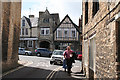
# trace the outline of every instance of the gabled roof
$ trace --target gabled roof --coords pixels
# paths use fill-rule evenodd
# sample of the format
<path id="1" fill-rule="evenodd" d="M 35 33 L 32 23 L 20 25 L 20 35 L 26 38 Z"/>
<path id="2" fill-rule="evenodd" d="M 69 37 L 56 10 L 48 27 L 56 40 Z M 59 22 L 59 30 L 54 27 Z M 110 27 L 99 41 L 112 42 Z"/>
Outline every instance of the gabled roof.
<path id="1" fill-rule="evenodd" d="M 22 17 L 25 17 L 26 21 L 27 21 L 29 26 L 30 26 L 30 29 L 32 27 L 30 19 L 24 16 Z"/>
<path id="2" fill-rule="evenodd" d="M 50 14 L 47 8 L 46 8 L 45 12 L 46 14 Z"/>
<path id="3" fill-rule="evenodd" d="M 25 16 L 23 16 L 26 20 L 28 24 L 30 27 L 30 28 L 35 27 L 37 27 L 38 23 L 38 18 L 37 17 L 33 18 L 28 18 Z"/>
<path id="4" fill-rule="evenodd" d="M 79 33 L 81 34 L 80 30 L 79 32 L 78 26 L 74 23 L 73 22 L 69 16 L 67 15 L 69 14 L 67 14 L 57 27 L 53 30 L 53 34 L 57 29 L 63 22 L 66 18 L 68 18 L 74 26 Z"/>

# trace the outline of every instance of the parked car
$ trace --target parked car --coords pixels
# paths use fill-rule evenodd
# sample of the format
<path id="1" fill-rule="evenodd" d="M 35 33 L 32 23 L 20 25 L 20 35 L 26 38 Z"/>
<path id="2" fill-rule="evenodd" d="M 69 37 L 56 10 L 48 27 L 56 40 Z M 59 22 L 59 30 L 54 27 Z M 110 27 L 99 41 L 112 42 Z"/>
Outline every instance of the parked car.
<path id="1" fill-rule="evenodd" d="M 23 48 L 19 48 L 18 53 L 19 54 L 25 54 L 25 49 Z"/>
<path id="2" fill-rule="evenodd" d="M 52 63 L 57 64 L 63 64 L 63 60 L 64 56 L 63 55 L 64 51 L 62 50 L 54 50 L 50 60 L 50 64 L 54 64 Z"/>
<path id="3" fill-rule="evenodd" d="M 32 52 L 31 51 L 25 50 L 25 55 L 32 55 Z"/>
<path id="4" fill-rule="evenodd" d="M 45 48 L 38 48 L 35 50 L 35 54 L 38 56 L 46 56 L 51 57 L 52 53 L 52 52 Z"/>
<path id="5" fill-rule="evenodd" d="M 82 60 L 82 52 L 80 51 L 76 51 L 77 58 L 78 60 Z"/>
<path id="6" fill-rule="evenodd" d="M 28 55 L 32 55 L 32 52 L 24 49 L 25 48 L 19 48 L 18 53 L 19 54 Z"/>

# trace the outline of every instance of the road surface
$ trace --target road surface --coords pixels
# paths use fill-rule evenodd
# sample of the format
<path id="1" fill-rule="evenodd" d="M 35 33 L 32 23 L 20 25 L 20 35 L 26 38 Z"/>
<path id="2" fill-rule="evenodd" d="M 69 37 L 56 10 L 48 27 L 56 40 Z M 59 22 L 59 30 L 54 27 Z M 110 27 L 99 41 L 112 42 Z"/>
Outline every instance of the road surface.
<path id="1" fill-rule="evenodd" d="M 13 80 L 13 79 L 15 80 L 19 79 L 24 80 L 22 79 L 27 80 L 25 79 L 33 80 L 37 80 L 35 79 L 42 80 L 40 79 L 47 80 L 57 80 L 59 79 L 62 80 L 60 79 L 64 80 L 62 79 L 67 80 L 65 79 L 70 80 L 79 80 L 74 78 L 76 77 L 69 76 L 66 71 L 65 73 L 62 67 L 63 66 L 57 65 L 52 65 L 49 63 L 50 59 L 49 57 L 43 57 L 31 56 L 19 55 L 20 62 L 21 61 L 26 61 L 27 63 L 27 65 L 24 65 L 24 67 L 17 69 L 12 72 L 10 72 L 10 73 L 3 76 L 3 80 L 10 80 L 8 79 Z M 77 69 L 81 67 L 80 61 L 76 61 L 75 65 L 74 63 L 73 65 L 74 69 Z M 79 70 L 78 72 L 80 72 Z"/>

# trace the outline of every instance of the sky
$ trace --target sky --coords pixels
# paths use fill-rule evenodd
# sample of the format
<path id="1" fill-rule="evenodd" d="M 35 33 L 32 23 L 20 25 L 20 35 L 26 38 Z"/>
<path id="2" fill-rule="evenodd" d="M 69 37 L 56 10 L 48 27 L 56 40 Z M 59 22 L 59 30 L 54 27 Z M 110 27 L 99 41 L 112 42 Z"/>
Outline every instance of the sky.
<path id="1" fill-rule="evenodd" d="M 78 25 L 79 19 L 80 17 L 81 19 L 82 11 L 82 0 L 22 0 L 22 13 L 21 17 L 24 16 L 28 17 L 28 15 L 35 15 L 35 17 L 39 17 L 39 11 L 45 11 L 47 7 L 47 9 L 48 9 L 50 13 L 59 13 L 60 20 L 61 22 L 63 18 L 68 14 L 75 24 Z"/>

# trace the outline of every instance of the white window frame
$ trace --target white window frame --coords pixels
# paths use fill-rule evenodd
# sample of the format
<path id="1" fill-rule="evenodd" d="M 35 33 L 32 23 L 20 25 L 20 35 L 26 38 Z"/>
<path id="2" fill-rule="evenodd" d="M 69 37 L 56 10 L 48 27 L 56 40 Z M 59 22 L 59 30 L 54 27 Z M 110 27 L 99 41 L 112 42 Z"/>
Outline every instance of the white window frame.
<path id="1" fill-rule="evenodd" d="M 40 32 L 41 31 L 40 33 L 41 35 L 50 35 L 50 28 L 41 28 Z M 47 34 L 46 33 L 47 30 L 49 30 L 49 33 Z M 42 34 L 42 30 L 44 30 L 44 34 Z"/>
<path id="2" fill-rule="evenodd" d="M 50 28 L 45 28 L 45 35 L 48 35 L 50 34 Z M 47 34 L 46 31 L 49 30 L 49 33 Z"/>
<path id="3" fill-rule="evenodd" d="M 57 37 L 62 37 L 62 29 L 58 28 L 60 29 L 57 29 Z M 59 30 L 61 32 L 61 36 L 59 36 Z"/>
<path id="4" fill-rule="evenodd" d="M 75 31 L 75 39 L 76 37 L 76 29 L 71 29 L 71 37 L 74 37 L 72 35 L 72 31 Z"/>
<path id="5" fill-rule="evenodd" d="M 69 29 L 64 29 L 64 37 L 69 37 Z M 65 31 L 67 31 L 67 36 L 65 36 Z"/>
<path id="6" fill-rule="evenodd" d="M 25 35 L 29 35 L 28 34 L 28 28 L 26 28 L 25 31 Z M 27 31 L 27 34 L 26 33 Z"/>
<path id="7" fill-rule="evenodd" d="M 24 18 L 22 21 L 22 26 L 23 28 L 26 24 L 25 25 L 26 22 Z M 24 26 L 23 24 L 24 22 Z"/>
<path id="8" fill-rule="evenodd" d="M 40 32 L 41 30 L 40 34 L 42 35 L 46 34 L 45 33 L 45 30 L 44 33 L 45 34 L 42 34 L 42 30 L 44 30 L 44 29 L 45 28 L 41 28 Z"/>
<path id="9" fill-rule="evenodd" d="M 89 55 L 89 64 L 90 62 L 91 64 L 90 65 L 90 69 L 92 69 L 95 73 L 96 71 L 96 44 L 95 37 L 91 37 L 89 41 L 90 45 L 89 43 L 89 48 L 92 47 L 90 52 Z M 90 61 L 90 57 L 91 59 L 91 63 Z"/>
<path id="10" fill-rule="evenodd" d="M 22 35 L 25 35 L 25 30 L 26 29 L 22 28 Z"/>

